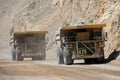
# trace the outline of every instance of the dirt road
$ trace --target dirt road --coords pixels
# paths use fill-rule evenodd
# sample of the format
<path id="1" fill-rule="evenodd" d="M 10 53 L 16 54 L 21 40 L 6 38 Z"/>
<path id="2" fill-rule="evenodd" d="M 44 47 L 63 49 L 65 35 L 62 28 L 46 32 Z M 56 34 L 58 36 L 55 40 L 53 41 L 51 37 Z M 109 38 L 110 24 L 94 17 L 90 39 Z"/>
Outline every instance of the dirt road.
<path id="1" fill-rule="evenodd" d="M 57 65 L 55 60 L 38 61 L 24 61 L 20 62 L 7 60 L 0 60 L 0 80 L 120 80 L 120 69 L 119 65 L 109 64 L 93 64 L 89 65 L 81 63 L 78 62 L 72 65 Z"/>

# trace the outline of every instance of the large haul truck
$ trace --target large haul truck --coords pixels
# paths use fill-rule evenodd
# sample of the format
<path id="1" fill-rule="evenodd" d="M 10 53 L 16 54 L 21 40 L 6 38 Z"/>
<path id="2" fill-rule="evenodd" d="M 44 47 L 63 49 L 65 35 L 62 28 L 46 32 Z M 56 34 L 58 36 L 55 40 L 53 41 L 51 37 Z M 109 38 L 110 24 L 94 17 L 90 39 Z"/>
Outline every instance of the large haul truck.
<path id="1" fill-rule="evenodd" d="M 66 26 L 61 28 L 59 33 L 56 37 L 60 36 L 58 37 L 60 38 L 56 40 L 60 42 L 58 49 L 57 47 L 57 60 L 58 64 L 67 64 L 65 65 L 73 64 L 73 61 L 76 60 L 80 59 L 84 59 L 85 63 L 91 63 L 95 62 L 96 63 L 103 62 L 104 60 L 104 43 L 106 39 L 107 35 L 107 33 L 102 31 L 103 27 L 107 26 L 104 24 L 91 24 L 89 25 L 85 24 L 81 24 L 83 25 L 71 26 Z"/>
<path id="2" fill-rule="evenodd" d="M 12 48 L 11 52 L 12 60 L 14 60 L 21 61 L 25 59 L 23 58 L 32 58 L 32 60 L 44 60 L 46 57 L 46 34 L 49 32 L 45 31 L 27 31 L 23 32 L 13 32 L 11 35 L 10 43 L 11 45 L 11 50 Z"/>

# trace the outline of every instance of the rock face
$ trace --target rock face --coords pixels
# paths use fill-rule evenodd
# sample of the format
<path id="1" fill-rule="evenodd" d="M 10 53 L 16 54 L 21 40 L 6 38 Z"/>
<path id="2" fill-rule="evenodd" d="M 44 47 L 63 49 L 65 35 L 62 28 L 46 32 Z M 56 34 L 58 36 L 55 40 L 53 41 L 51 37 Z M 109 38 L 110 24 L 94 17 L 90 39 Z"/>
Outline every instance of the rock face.
<path id="1" fill-rule="evenodd" d="M 9 32 L 12 26 L 13 27 L 19 31 L 26 30 L 47 30 L 49 31 L 48 36 L 49 36 L 48 49 L 50 53 L 51 51 L 49 50 L 55 50 L 51 48 L 51 46 L 55 46 L 53 43 L 54 34 L 56 30 L 57 30 L 62 26 L 68 25 L 72 23 L 72 22 L 81 21 L 82 21 L 88 24 L 91 23 L 104 23 L 108 26 L 103 30 L 108 32 L 108 39 L 106 42 L 105 52 L 107 55 L 108 56 L 109 55 L 115 50 L 119 51 L 120 49 L 120 4 L 119 6 L 120 2 L 119 0 L 10 0 L 12 1 L 6 0 L 1 0 L 0 3 L 0 38 L 1 36 L 0 43 L 1 44 L 0 47 L 1 52 L 0 54 L 4 56 L 4 53 L 10 55 L 10 49 L 8 44 L 9 42 Z M 7 58 L 9 57 L 8 55 Z"/>

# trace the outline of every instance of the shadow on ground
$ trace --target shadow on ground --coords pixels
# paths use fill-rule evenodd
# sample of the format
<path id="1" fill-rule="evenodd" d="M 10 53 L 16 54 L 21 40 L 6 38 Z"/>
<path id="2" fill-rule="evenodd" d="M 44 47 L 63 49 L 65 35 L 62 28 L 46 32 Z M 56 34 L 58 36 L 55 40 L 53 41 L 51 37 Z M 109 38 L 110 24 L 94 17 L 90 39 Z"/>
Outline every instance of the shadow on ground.
<path id="1" fill-rule="evenodd" d="M 120 51 L 115 51 L 111 53 L 108 58 L 104 60 L 104 63 L 108 63 L 112 61 L 118 59 L 116 58 L 120 55 Z"/>

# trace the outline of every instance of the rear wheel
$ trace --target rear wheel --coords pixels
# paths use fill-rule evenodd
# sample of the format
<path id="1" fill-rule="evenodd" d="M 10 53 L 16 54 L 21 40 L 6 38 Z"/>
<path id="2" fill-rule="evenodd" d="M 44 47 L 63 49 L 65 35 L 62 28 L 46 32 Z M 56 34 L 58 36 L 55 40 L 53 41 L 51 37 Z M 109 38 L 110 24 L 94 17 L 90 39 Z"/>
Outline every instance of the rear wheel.
<path id="1" fill-rule="evenodd" d="M 11 51 L 12 60 L 16 60 L 16 52 L 14 47 L 12 47 L 12 53 Z"/>
<path id="2" fill-rule="evenodd" d="M 103 63 L 104 63 L 105 59 L 104 53 L 104 49 L 103 48 L 101 49 L 102 57 L 100 57 L 100 62 Z"/>
<path id="3" fill-rule="evenodd" d="M 60 64 L 64 64 L 63 57 L 63 53 L 62 48 L 58 47 L 57 48 L 56 52 L 57 50 L 57 63 Z"/>
<path id="4" fill-rule="evenodd" d="M 96 59 L 96 63 L 104 63 L 104 49 L 102 47 L 101 52 L 102 56 Z"/>
<path id="5" fill-rule="evenodd" d="M 89 59 L 84 59 L 84 62 L 87 64 L 93 63 L 91 62 L 94 60 L 87 58 Z"/>
<path id="6" fill-rule="evenodd" d="M 33 58 L 32 56 L 32 60 L 39 60 L 39 57 L 38 56 L 34 56 Z"/>
<path id="7" fill-rule="evenodd" d="M 98 58 L 85 59 L 84 58 L 85 62 L 85 63 L 89 64 L 90 63 L 104 63 L 104 50 L 102 48 L 101 51 L 102 56 Z"/>
<path id="8" fill-rule="evenodd" d="M 46 59 L 46 55 L 44 54 L 45 55 L 38 56 L 34 56 L 33 55 L 32 60 L 45 60 Z"/>
<path id="9" fill-rule="evenodd" d="M 45 60 L 46 58 L 46 54 L 42 55 L 39 57 L 39 60 Z"/>
<path id="10" fill-rule="evenodd" d="M 99 58 L 98 59 L 98 63 L 104 63 L 104 57 L 103 56 Z"/>
<path id="11" fill-rule="evenodd" d="M 69 65 L 73 64 L 72 53 L 70 53 L 69 49 L 68 51 L 66 47 L 64 47 L 63 52 L 64 60 L 64 64 Z"/>

